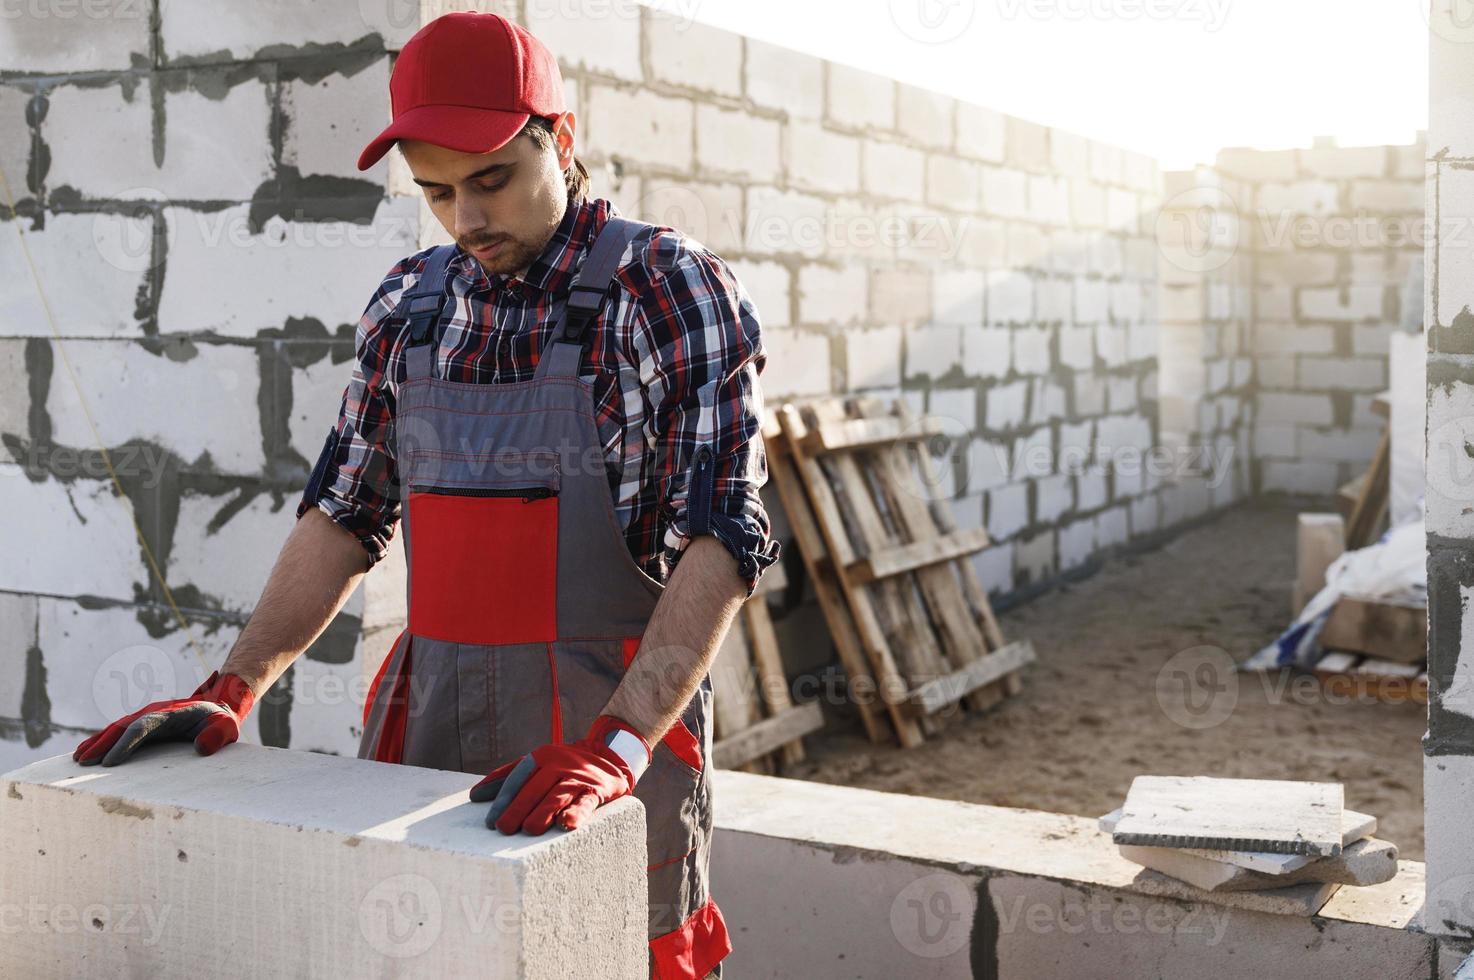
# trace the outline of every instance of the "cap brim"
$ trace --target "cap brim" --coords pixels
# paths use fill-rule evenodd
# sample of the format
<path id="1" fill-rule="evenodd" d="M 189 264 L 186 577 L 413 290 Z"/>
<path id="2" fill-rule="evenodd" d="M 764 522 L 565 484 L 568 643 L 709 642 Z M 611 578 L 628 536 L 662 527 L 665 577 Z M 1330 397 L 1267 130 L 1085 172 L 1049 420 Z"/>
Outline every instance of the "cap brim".
<path id="1" fill-rule="evenodd" d="M 378 162 L 397 141 L 407 139 L 418 140 L 465 153 L 489 153 L 499 148 L 519 133 L 529 118 L 529 113 L 446 105 L 430 105 L 415 108 L 402 113 L 365 148 L 358 159 L 357 167 L 360 171 L 368 169 Z"/>

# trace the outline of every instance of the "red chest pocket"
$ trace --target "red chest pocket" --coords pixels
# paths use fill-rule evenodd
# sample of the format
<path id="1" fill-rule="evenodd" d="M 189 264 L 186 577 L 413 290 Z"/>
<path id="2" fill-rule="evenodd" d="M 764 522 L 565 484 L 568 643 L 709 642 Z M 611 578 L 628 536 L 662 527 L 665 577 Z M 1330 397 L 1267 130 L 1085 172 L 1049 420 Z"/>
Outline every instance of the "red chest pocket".
<path id="1" fill-rule="evenodd" d="M 478 486 L 410 482 L 408 500 L 410 601 L 409 632 L 444 641 L 474 644 L 508 644 L 556 640 L 559 479 L 555 470 L 537 475 L 527 471 L 480 481 Z"/>

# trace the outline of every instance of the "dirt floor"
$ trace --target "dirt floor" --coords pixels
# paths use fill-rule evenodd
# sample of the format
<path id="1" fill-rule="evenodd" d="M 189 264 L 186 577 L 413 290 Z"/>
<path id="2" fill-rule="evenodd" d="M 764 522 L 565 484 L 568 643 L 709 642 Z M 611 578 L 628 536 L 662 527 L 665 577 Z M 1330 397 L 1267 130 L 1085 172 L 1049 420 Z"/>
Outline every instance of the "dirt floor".
<path id="1" fill-rule="evenodd" d="M 988 712 L 951 719 L 943 735 L 913 750 L 869 744 L 859 727 L 807 739 L 808 760 L 787 773 L 800 778 L 939 798 L 1095 816 L 1119 806 L 1134 775 L 1145 773 L 1341 781 L 1347 806 L 1379 817 L 1378 836 L 1396 842 L 1404 858 L 1423 859 L 1421 748 L 1426 713 L 1422 705 L 1328 701 L 1308 676 L 1286 686 L 1286 674 L 1257 675 L 1213 669 L 1216 647 L 1241 662 L 1287 626 L 1294 566 L 1295 512 L 1284 508 L 1237 509 L 1152 551 L 1114 560 L 1088 579 L 1043 596 L 999 616 L 1006 637 L 1032 639 L 1040 661 L 1025 671 L 1023 693 Z"/>

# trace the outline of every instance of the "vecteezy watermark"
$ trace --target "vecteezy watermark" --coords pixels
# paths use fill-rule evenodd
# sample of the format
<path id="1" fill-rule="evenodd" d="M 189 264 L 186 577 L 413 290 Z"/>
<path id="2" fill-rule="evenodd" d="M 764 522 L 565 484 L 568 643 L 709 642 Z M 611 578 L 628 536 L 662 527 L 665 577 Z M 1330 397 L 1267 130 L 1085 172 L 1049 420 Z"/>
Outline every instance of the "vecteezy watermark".
<path id="1" fill-rule="evenodd" d="M 969 942 L 976 901 L 974 887 L 960 875 L 938 872 L 915 879 L 898 892 L 891 904 L 890 923 L 893 936 L 902 947 L 915 956 L 931 959 L 950 956 L 962 949 Z"/>
<path id="2" fill-rule="evenodd" d="M 82 20 L 135 20 L 146 21 L 150 15 L 150 5 L 148 0 L 0 0 L 0 20 L 16 20 L 20 19 L 69 21 Z"/>
<path id="3" fill-rule="evenodd" d="M 1178 652 L 1166 662 L 1158 673 L 1155 688 L 1156 700 L 1163 713 L 1173 722 L 1185 728 L 1197 730 L 1215 727 L 1227 720 L 1237 706 L 1239 694 L 1239 681 L 1236 663 L 1226 651 L 1212 645 L 1201 645 Z"/>
<path id="4" fill-rule="evenodd" d="M 1434 35 L 1443 40 L 1459 44 L 1474 43 L 1474 0 L 1403 0 L 1416 7 Z"/>
<path id="5" fill-rule="evenodd" d="M 92 685 L 93 703 L 103 718 L 111 720 L 130 714 L 153 702 L 180 696 L 182 681 L 174 658 L 159 647 L 148 644 L 137 644 L 120 649 L 107 656 L 94 671 Z"/>
<path id="6" fill-rule="evenodd" d="M 967 31 L 976 14 L 977 0 L 889 0 L 889 13 L 891 21 L 903 35 L 920 43 L 932 45 L 944 44 L 959 38 Z"/>
<path id="7" fill-rule="evenodd" d="M 170 460 L 170 453 L 162 448 L 145 444 L 128 444 L 110 449 L 105 458 L 102 452 L 51 443 L 44 444 L 31 442 L 22 450 L 10 449 L 13 459 L 27 475 L 42 473 L 61 480 L 83 479 L 94 480 L 108 480 L 113 474 L 141 489 L 155 489 L 162 485 Z"/>
<path id="8" fill-rule="evenodd" d="M 392 958 L 410 958 L 424 953 L 437 941 L 444 926 L 444 915 L 440 893 L 433 882 L 421 875 L 407 873 L 384 878 L 369 889 L 359 903 L 358 918 L 361 933 L 373 951 Z"/>
<path id="9" fill-rule="evenodd" d="M 157 945 L 174 906 L 137 903 L 95 903 L 81 904 L 33 901 L 0 901 L 0 936 L 13 935 L 30 932 L 52 934 L 99 933 L 128 937 L 128 943 L 146 947 Z"/>
<path id="10" fill-rule="evenodd" d="M 1216 187 L 1190 187 L 1165 201 L 1158 211 L 1154 226 L 1155 237 L 1160 254 L 1174 266 L 1187 272 L 1204 273 L 1221 267 L 1231 260 L 1238 248 L 1241 221 L 1239 209 L 1231 196 Z"/>
<path id="11" fill-rule="evenodd" d="M 1196 904 L 1183 908 L 1171 903 L 1143 898 L 1139 901 L 1122 900 L 1118 894 L 1102 890 L 1085 893 L 1077 900 L 1069 890 L 1053 901 L 1041 901 L 1021 894 L 1009 900 L 994 903 L 1000 932 L 1005 934 L 1024 932 L 1040 935 L 1140 935 L 1205 936 L 1203 945 L 1214 946 L 1223 940 L 1234 910 L 1209 903 Z"/>
<path id="12" fill-rule="evenodd" d="M 1231 0 L 996 0 L 1000 16 L 1007 21 L 1025 16 L 1038 20 L 1104 20 L 1135 21 L 1139 20 L 1201 22 L 1207 31 L 1216 33 L 1225 23 Z"/>

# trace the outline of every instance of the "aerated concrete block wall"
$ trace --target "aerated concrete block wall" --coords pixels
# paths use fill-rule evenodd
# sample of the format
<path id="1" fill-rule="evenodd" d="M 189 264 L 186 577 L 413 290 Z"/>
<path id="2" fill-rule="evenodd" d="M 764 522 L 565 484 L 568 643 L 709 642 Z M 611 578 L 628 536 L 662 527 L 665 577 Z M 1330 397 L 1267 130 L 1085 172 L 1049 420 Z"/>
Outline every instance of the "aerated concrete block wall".
<path id="1" fill-rule="evenodd" d="M 82 733 L 150 700 L 186 691 L 223 660 L 257 601 L 350 375 L 356 319 L 381 276 L 399 257 L 443 236 L 396 153 L 364 175 L 353 167 L 359 149 L 387 118 L 387 83 L 394 53 L 422 21 L 452 8 L 487 7 L 518 18 L 558 52 L 594 192 L 636 217 L 679 226 L 729 260 L 756 302 L 764 329 L 766 403 L 848 393 L 895 398 L 943 420 L 956 448 L 936 461 L 958 527 L 986 527 L 995 543 L 975 560 L 989 590 L 1019 598 L 1093 565 L 1109 550 L 1243 498 L 1255 396 L 1247 359 L 1260 337 L 1248 317 L 1247 250 L 1215 268 L 1173 266 L 1163 221 L 1184 208 L 1151 158 L 987 109 L 988 92 L 966 102 L 626 3 L 298 2 L 55 0 L 0 21 L 0 161 L 21 217 L 1 217 L 0 474 L 7 488 L 0 529 L 8 560 L 0 582 L 0 762 L 68 751 Z M 271 745 L 353 754 L 366 684 L 405 621 L 403 553 L 396 547 L 249 720 L 247 738 Z M 1368 391 L 1335 375 L 1374 334 L 1347 321 L 1329 352 L 1301 357 L 1291 394 L 1329 407 L 1297 435 L 1296 453 L 1363 425 Z M 1390 181 L 1341 174 L 1348 207 Z M 1261 173 L 1250 200 L 1289 193 Z M 1307 287 L 1298 298 L 1320 317 L 1331 300 Z M 1333 285 L 1367 265 L 1336 258 Z M 1169 406 L 1158 389 L 1162 358 L 1172 369 Z M 767 498 L 780 536 L 785 519 L 770 487 Z"/>
<path id="2" fill-rule="evenodd" d="M 348 379 L 355 321 L 382 273 L 417 244 L 421 219 L 415 201 L 387 197 L 385 165 L 359 174 L 355 154 L 383 121 L 390 54 L 419 23 L 390 4 L 270 2 L 97 0 L 16 5 L 0 22 L 0 167 L 20 218 L 0 207 L 0 495 L 0 565 L 0 768 L 70 750 L 82 733 L 154 699 L 186 693 L 224 658 L 257 600 Z M 246 737 L 270 745 L 345 751 L 360 709 L 365 634 L 379 624 L 372 589 L 360 589 L 337 620 L 252 714 Z"/>
<path id="3" fill-rule="evenodd" d="M 1183 510 L 1160 476 L 1139 462 L 1156 438 L 1157 256 L 1151 228 L 1162 185 L 1154 160 L 853 68 L 646 11 L 638 18 L 528 19 L 559 51 L 586 121 L 588 156 L 635 194 L 641 215 L 685 227 L 730 260 L 758 302 L 768 358 L 762 381 L 768 402 L 850 393 L 907 400 L 915 411 L 942 417 L 959 449 L 938 464 L 959 528 L 987 527 L 996 544 L 976 559 L 987 587 L 1004 593 L 1048 581 L 1135 535 L 1172 524 Z"/>
<path id="4" fill-rule="evenodd" d="M 1256 491 L 1326 496 L 1367 468 L 1386 421 L 1371 410 L 1373 397 L 1388 387 L 1389 336 L 1408 317 L 1406 287 L 1424 245 L 1424 143 L 1420 140 L 1407 145 L 1340 147 L 1319 140 L 1314 148 L 1273 151 L 1226 149 L 1219 153 L 1215 168 L 1239 188 L 1221 204 L 1241 214 L 1241 248 L 1253 256 L 1254 280 L 1251 345 L 1256 379 L 1253 455 Z"/>
<path id="5" fill-rule="evenodd" d="M 1430 118 L 1425 166 L 1430 224 L 1424 314 L 1428 325 L 1426 507 L 1429 634 L 1428 649 L 1429 701 L 1428 729 L 1423 739 L 1428 928 L 1437 934 L 1474 937 L 1474 825 L 1468 818 L 1474 791 L 1474 593 L 1474 381 L 1474 217 L 1474 55 L 1474 32 L 1449 3 L 1434 3 L 1430 39 Z"/>

